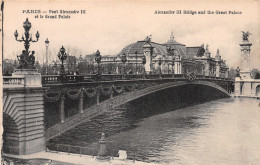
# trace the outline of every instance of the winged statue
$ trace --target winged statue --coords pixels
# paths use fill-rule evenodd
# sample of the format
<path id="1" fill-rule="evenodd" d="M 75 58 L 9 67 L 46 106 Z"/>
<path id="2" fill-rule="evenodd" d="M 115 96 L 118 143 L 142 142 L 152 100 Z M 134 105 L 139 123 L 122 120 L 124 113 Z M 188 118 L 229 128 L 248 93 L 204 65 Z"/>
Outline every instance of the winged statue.
<path id="1" fill-rule="evenodd" d="M 246 32 L 242 31 L 241 30 L 242 34 L 243 41 L 248 41 L 249 34 L 250 35 L 252 34 L 250 33 L 248 31 Z"/>

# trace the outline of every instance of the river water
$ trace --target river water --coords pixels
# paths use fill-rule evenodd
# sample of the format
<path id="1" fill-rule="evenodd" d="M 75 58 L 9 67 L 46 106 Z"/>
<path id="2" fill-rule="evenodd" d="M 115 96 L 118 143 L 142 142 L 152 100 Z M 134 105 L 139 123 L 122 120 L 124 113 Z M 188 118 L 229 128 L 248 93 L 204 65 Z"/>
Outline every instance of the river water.
<path id="1" fill-rule="evenodd" d="M 109 113 L 92 120 L 91 122 L 84 123 L 59 137 L 51 141 L 51 145 L 62 143 L 81 146 L 90 147 L 97 146 L 101 131 L 107 134 L 107 146 L 112 154 L 116 154 L 112 151 L 127 150 L 130 159 L 135 159 L 148 162 L 155 162 L 163 164 L 200 165 L 217 164 L 215 165 L 226 164 L 245 164 L 260 165 L 260 101 L 255 99 L 226 98 L 222 99 L 171 111 L 171 107 L 163 107 L 168 110 L 159 114 L 153 114 L 147 115 L 148 110 L 159 108 L 152 104 L 147 106 L 140 106 L 141 102 L 137 103 L 128 104 L 113 110 Z"/>

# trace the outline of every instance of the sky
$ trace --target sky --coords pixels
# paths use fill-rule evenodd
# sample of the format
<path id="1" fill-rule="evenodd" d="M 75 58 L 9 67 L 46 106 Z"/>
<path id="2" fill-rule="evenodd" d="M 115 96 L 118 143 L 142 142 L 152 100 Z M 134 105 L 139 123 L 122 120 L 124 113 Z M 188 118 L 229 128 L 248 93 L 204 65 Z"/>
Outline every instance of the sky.
<path id="1" fill-rule="evenodd" d="M 35 40 L 35 31 L 39 31 L 40 35 L 39 42 L 31 43 L 30 50 L 35 50 L 36 59 L 42 62 L 45 57 L 46 48 L 44 42 L 47 37 L 50 42 L 48 49 L 49 61 L 54 60 L 62 45 L 72 55 L 78 56 L 95 53 L 98 48 L 102 55 L 116 55 L 126 46 L 137 41 L 142 40 L 148 35 L 152 35 L 152 42 L 163 43 L 169 40 L 172 31 L 176 41 L 187 46 L 199 46 L 203 44 L 209 44 L 209 50 L 214 57 L 218 48 L 222 57 L 226 60 L 229 67 L 238 67 L 240 59 L 240 48 L 239 44 L 242 43 L 242 35 L 241 31 L 248 31 L 253 35 L 250 35 L 249 40 L 252 44 L 251 51 L 251 67 L 260 69 L 259 61 L 260 63 L 260 10 L 259 1 L 242 1 L 238 2 L 226 1 L 213 2 L 203 1 L 149 1 L 69 1 L 58 1 L 50 0 L 41 2 L 27 1 L 6 1 L 4 11 L 4 58 L 16 59 L 16 55 L 20 54 L 24 48 L 22 43 L 15 41 L 14 33 L 16 29 L 19 34 L 18 40 L 24 31 L 22 26 L 27 17 L 32 25 L 30 32 Z M 69 15 L 67 14 L 54 14 L 49 11 L 60 10 L 85 10 L 87 14 L 69 14 L 70 19 L 51 19 L 45 17 L 57 15 Z M 184 10 L 201 11 L 213 11 L 215 14 L 184 14 Z M 157 11 L 172 11 L 181 10 L 182 14 L 154 14 Z M 235 11 L 242 12 L 242 14 L 217 14 L 216 11 Z M 27 10 L 40 10 L 41 14 L 24 12 Z M 41 15 L 45 18 L 35 18 L 36 15 Z"/>

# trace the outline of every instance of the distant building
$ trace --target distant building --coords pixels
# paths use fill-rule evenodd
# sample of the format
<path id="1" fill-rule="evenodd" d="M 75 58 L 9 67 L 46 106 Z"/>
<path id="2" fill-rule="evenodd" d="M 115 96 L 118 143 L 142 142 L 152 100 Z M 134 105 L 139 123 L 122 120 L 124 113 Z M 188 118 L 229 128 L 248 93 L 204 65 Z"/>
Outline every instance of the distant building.
<path id="1" fill-rule="evenodd" d="M 148 36 L 145 40 L 141 40 L 130 44 L 125 47 L 116 55 L 103 55 L 101 52 L 102 58 L 101 63 L 102 74 L 108 74 L 122 73 L 123 64 L 121 60 L 121 56 L 126 53 L 127 61 L 125 65 L 128 72 L 132 72 L 136 74 L 144 73 L 144 71 L 154 73 L 159 73 L 160 69 L 163 74 L 182 74 L 196 73 L 195 74 L 207 76 L 228 77 L 228 71 L 229 69 L 224 60 L 221 58 L 219 50 L 217 50 L 215 57 L 212 57 L 207 44 L 205 49 L 203 43 L 201 46 L 189 47 L 176 41 L 175 41 L 173 33 L 172 33 L 169 40 L 163 44 L 152 42 Z M 80 63 L 86 65 L 84 69 L 82 67 L 81 71 L 88 73 L 91 69 L 91 73 L 95 73 L 97 69 L 97 64 L 95 61 L 95 53 L 76 59 L 76 63 L 79 64 Z M 144 66 L 142 62 L 145 55 L 146 59 L 146 63 Z M 170 48 L 175 50 L 169 54 L 169 50 L 166 48 Z M 75 61 L 75 56 L 71 56 L 72 60 L 68 61 Z M 149 41 L 148 43 L 147 38 Z"/>
<path id="2" fill-rule="evenodd" d="M 170 40 L 162 44 L 153 42 L 149 42 L 152 48 L 152 57 L 151 61 L 152 61 L 151 67 L 154 72 L 158 72 L 159 68 L 159 60 L 161 60 L 161 70 L 163 74 L 171 73 L 180 74 L 186 74 L 190 72 L 195 72 L 200 75 L 222 77 L 228 77 L 228 69 L 229 69 L 224 60 L 222 60 L 218 49 L 215 57 L 211 57 L 211 53 L 209 52 L 208 45 L 204 49 L 204 44 L 200 46 L 194 47 L 186 47 L 186 45 L 176 42 L 172 33 L 170 39 Z M 120 51 L 120 57 L 124 52 L 127 57 L 127 65 L 131 65 L 134 70 L 137 65 L 137 67 L 142 66 L 142 61 L 144 54 L 144 47 L 147 42 L 146 40 L 142 40 L 128 45 Z M 174 55 L 173 55 L 166 51 L 168 46 L 174 49 Z M 116 62 L 120 62 L 120 58 L 115 56 L 113 57 L 111 56 L 111 62 L 116 63 L 112 59 L 116 57 Z"/>

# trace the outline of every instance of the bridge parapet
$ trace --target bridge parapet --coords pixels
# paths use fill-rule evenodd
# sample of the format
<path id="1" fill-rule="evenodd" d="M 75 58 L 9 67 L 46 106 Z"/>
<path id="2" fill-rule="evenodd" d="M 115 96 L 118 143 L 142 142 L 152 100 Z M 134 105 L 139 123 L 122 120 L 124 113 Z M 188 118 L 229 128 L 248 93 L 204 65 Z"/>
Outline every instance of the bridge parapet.
<path id="1" fill-rule="evenodd" d="M 84 79 L 84 77 L 80 75 L 67 75 L 63 77 L 64 76 L 58 75 L 43 75 L 42 78 L 42 84 L 52 84 L 65 83 L 78 82 L 82 82 Z"/>
<path id="2" fill-rule="evenodd" d="M 23 76 L 3 76 L 3 88 L 16 88 L 25 87 L 25 77 Z"/>

